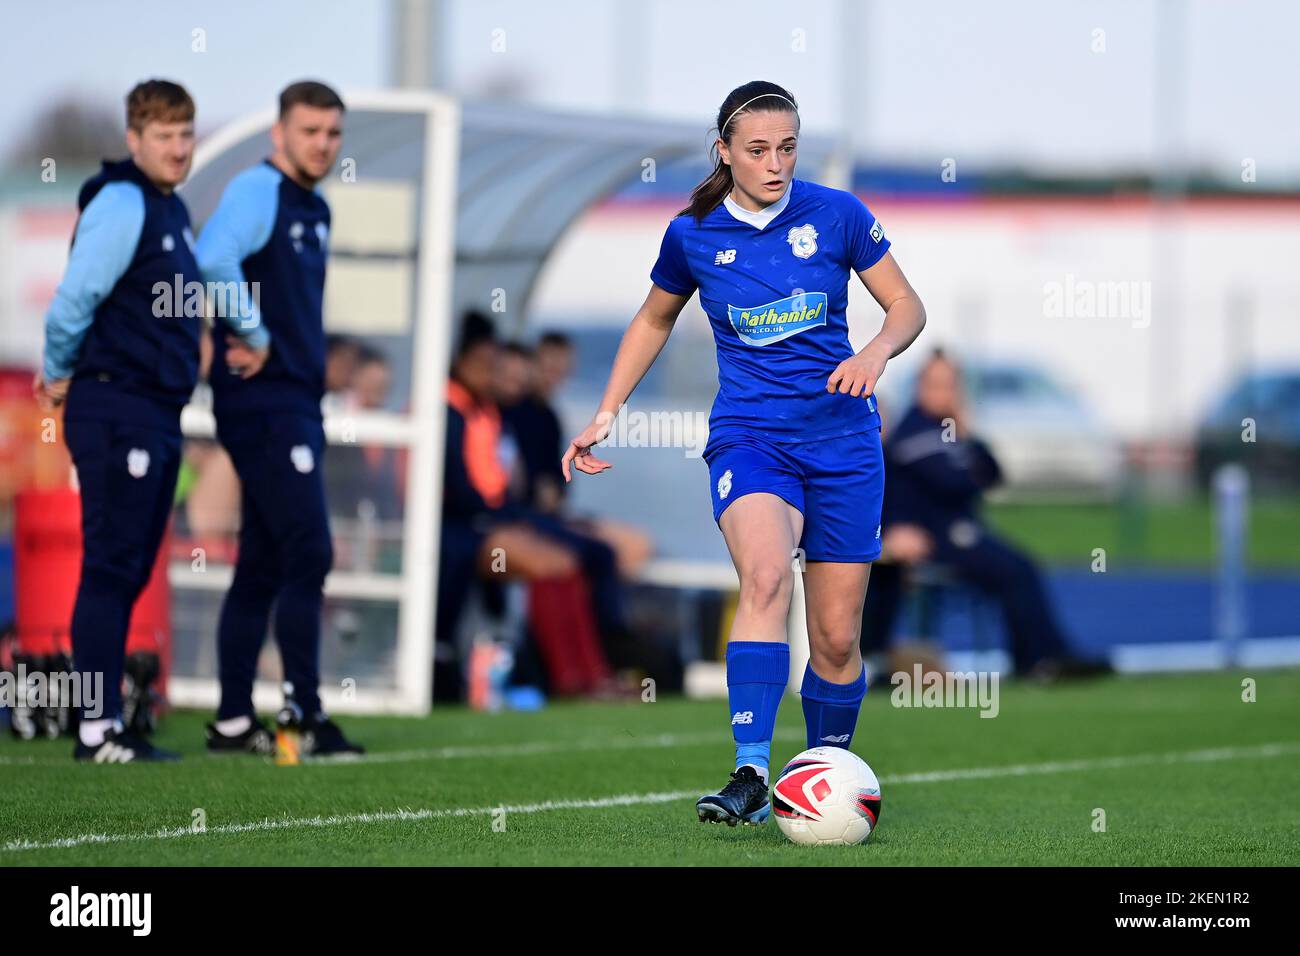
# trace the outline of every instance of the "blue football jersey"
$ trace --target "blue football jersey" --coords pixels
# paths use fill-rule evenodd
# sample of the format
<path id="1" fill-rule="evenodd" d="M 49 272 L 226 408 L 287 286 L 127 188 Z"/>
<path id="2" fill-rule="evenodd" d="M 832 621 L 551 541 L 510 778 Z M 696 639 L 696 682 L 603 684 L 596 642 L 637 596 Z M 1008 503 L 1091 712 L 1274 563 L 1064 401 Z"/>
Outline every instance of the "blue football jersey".
<path id="1" fill-rule="evenodd" d="M 687 213 L 670 221 L 650 279 L 672 294 L 688 295 L 697 289 L 715 337 L 720 386 L 710 416 L 709 447 L 740 433 L 756 433 L 778 442 L 803 442 L 855 434 L 881 426 L 875 399 L 826 392 L 826 381 L 840 362 L 854 354 L 848 335 L 846 312 L 850 276 L 875 264 L 890 247 L 880 224 L 856 195 L 795 178 L 788 188 L 783 207 L 765 226 L 743 221 L 722 203 L 698 222 Z"/>

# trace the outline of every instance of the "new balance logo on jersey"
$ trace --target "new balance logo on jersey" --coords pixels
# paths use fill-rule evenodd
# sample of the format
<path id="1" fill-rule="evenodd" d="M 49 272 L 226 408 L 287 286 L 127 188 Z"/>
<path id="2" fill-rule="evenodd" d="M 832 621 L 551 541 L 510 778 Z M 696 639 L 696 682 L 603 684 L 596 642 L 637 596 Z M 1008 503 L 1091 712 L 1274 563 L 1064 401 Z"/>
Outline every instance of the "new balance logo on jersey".
<path id="1" fill-rule="evenodd" d="M 734 262 L 736 257 L 736 249 L 727 249 L 718 251 L 715 256 L 714 265 L 730 264 Z"/>
<path id="2" fill-rule="evenodd" d="M 847 743 L 851 738 L 851 734 L 845 734 L 843 735 L 831 735 L 823 736 L 820 740 L 827 743 L 838 744 Z"/>
<path id="3" fill-rule="evenodd" d="M 751 725 L 753 722 L 753 711 L 739 711 L 734 714 L 731 722 L 733 726 L 740 725 Z"/>

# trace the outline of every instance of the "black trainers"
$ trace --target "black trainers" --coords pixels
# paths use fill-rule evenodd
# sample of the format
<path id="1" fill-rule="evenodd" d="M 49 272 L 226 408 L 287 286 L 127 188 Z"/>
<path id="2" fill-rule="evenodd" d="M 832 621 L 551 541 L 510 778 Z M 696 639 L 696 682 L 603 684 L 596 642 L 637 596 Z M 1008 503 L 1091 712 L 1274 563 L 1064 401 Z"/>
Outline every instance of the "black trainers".
<path id="1" fill-rule="evenodd" d="M 122 710 L 122 722 L 128 731 L 140 737 L 151 736 L 156 728 L 156 708 L 159 701 L 159 696 L 154 686 L 161 672 L 160 656 L 151 652 L 136 652 L 127 656 L 124 664 Z"/>
<path id="2" fill-rule="evenodd" d="M 49 679 L 50 697 L 45 713 L 45 735 L 50 738 L 65 737 L 77 733 L 80 710 L 74 706 L 71 698 L 64 699 L 59 693 L 70 685 L 69 680 L 74 672 L 71 658 L 66 654 L 59 653 L 51 656 L 45 660 L 45 668 Z"/>
<path id="3" fill-rule="evenodd" d="M 15 739 L 24 740 L 34 740 L 38 734 L 45 733 L 46 725 L 42 710 L 27 703 L 13 707 L 10 712 L 10 732 Z M 31 700 L 34 688 L 33 682 L 37 674 L 43 672 L 45 659 L 16 653 L 13 657 L 13 670 L 16 680 L 21 673 L 26 681 L 24 700 Z"/>
<path id="4" fill-rule="evenodd" d="M 127 730 L 110 729 L 106 734 L 103 742 L 97 746 L 89 746 L 78 740 L 74 750 L 74 757 L 77 761 L 98 763 L 161 762 L 172 762 L 181 760 L 180 754 L 155 747 L 146 739 Z"/>
<path id="5" fill-rule="evenodd" d="M 748 825 L 758 825 L 766 822 L 771 810 L 767 784 L 751 766 L 743 766 L 731 774 L 731 780 L 720 792 L 703 796 L 696 803 L 697 816 L 701 822 L 723 822 L 733 827 L 740 823 Z"/>
<path id="6" fill-rule="evenodd" d="M 366 753 L 364 747 L 347 740 L 338 726 L 328 717 L 322 715 L 314 720 L 303 722 L 301 751 L 304 756 L 321 756 L 346 754 L 357 755 Z"/>
<path id="7" fill-rule="evenodd" d="M 249 753 L 268 757 L 275 753 L 275 738 L 271 731 L 255 717 L 252 716 L 250 725 L 244 732 L 234 735 L 223 735 L 213 722 L 205 725 L 206 744 L 209 753 Z"/>

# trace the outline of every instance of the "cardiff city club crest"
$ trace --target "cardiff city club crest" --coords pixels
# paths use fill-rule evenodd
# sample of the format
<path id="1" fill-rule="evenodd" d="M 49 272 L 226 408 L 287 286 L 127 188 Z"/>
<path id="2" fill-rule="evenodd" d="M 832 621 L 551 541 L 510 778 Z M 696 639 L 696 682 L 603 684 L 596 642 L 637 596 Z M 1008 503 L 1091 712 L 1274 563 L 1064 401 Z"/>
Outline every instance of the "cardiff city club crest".
<path id="1" fill-rule="evenodd" d="M 290 455 L 291 462 L 297 471 L 304 474 L 310 473 L 314 467 L 314 456 L 311 447 L 307 445 L 297 445 L 291 448 Z"/>
<path id="2" fill-rule="evenodd" d="M 717 488 L 719 499 L 724 500 L 726 499 L 732 487 L 732 481 L 733 473 L 729 468 L 719 479 L 717 484 Z"/>
<path id="3" fill-rule="evenodd" d="M 147 474 L 150 462 L 150 456 L 148 450 L 137 448 L 133 448 L 128 451 L 127 462 L 128 473 L 135 478 L 142 478 Z"/>
<path id="4" fill-rule="evenodd" d="M 812 256 L 817 250 L 816 240 L 818 235 L 814 227 L 810 224 L 790 228 L 787 237 L 787 242 L 791 245 L 793 254 L 800 258 L 806 259 Z"/>

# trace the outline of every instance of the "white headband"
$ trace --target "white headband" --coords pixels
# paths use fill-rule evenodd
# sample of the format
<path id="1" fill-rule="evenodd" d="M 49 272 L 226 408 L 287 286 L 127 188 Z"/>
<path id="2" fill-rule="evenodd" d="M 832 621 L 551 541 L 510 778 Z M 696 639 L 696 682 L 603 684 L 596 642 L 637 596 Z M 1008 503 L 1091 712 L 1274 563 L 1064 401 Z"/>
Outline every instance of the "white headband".
<path id="1" fill-rule="evenodd" d="M 761 98 L 773 97 L 781 99 L 789 103 L 797 115 L 797 107 L 795 103 L 787 97 L 777 93 L 766 93 L 752 98 L 744 103 L 733 112 L 719 130 L 719 135 L 723 134 L 726 128 L 738 113 L 754 102 Z"/>

